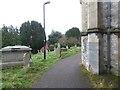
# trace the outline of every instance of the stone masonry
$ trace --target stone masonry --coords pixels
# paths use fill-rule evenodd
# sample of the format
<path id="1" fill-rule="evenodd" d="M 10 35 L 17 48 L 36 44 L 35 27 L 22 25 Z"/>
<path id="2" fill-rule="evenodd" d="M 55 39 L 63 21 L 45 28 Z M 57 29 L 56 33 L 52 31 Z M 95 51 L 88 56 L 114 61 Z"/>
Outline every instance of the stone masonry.
<path id="1" fill-rule="evenodd" d="M 101 74 L 106 73 L 108 69 L 107 48 L 108 47 L 107 42 L 107 25 L 108 7 L 108 2 L 98 2 L 98 0 L 93 0 L 97 2 L 86 2 L 82 0 L 80 0 L 80 2 L 82 6 L 82 23 L 81 40 L 81 57 L 82 63 L 87 69 L 87 70 L 91 71 L 95 74 Z M 110 61 L 109 59 L 110 65 L 110 69 L 111 73 L 116 74 L 114 75 L 119 75 L 119 71 L 120 53 L 120 17 L 120 2 L 109 2 L 110 6 L 111 6 L 110 8 L 111 14 L 110 12 L 111 17 L 110 28 Z"/>

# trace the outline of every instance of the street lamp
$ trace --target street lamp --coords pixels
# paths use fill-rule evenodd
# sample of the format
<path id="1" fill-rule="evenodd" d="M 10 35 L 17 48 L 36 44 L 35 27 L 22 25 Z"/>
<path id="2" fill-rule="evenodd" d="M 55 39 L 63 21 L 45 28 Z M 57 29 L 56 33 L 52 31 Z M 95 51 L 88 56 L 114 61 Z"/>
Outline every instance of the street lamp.
<path id="1" fill-rule="evenodd" d="M 44 61 L 46 58 L 46 39 L 45 26 L 45 5 L 50 3 L 50 1 L 48 1 L 44 3 L 43 6 L 43 20 L 44 24 L 43 22 L 44 28 Z"/>

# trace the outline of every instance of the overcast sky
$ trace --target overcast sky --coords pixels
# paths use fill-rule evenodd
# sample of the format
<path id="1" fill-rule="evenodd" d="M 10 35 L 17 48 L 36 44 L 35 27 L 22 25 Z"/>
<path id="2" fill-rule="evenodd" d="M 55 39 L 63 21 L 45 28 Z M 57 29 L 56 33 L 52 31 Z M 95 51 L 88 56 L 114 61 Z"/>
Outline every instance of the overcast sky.
<path id="1" fill-rule="evenodd" d="M 46 35 L 49 35 L 51 32 L 53 30 L 62 32 L 63 34 L 68 30 L 73 27 L 79 27 L 77 28 L 81 29 L 81 6 L 79 0 L 50 0 L 51 3 L 46 5 L 45 7 L 46 9 Z M 13 25 L 15 27 L 17 26 L 19 28 L 23 22 L 28 21 L 29 19 L 29 21 L 33 20 L 37 21 L 43 25 L 43 3 L 44 3 L 49 0 L 0 0 L 0 29 L 3 25 L 4 24 L 8 26 Z"/>

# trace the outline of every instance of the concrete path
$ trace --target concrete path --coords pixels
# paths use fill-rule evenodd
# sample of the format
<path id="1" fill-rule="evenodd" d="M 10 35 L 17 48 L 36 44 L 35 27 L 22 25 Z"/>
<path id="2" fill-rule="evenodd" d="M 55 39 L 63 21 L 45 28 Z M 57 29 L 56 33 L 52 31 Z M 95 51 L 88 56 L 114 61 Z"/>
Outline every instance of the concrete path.
<path id="1" fill-rule="evenodd" d="M 86 77 L 84 76 L 83 75 L 80 69 L 80 54 L 77 54 L 77 55 L 70 57 L 67 58 L 60 61 L 54 66 L 47 71 L 37 83 L 32 86 L 34 88 L 90 88 L 90 85 Z"/>

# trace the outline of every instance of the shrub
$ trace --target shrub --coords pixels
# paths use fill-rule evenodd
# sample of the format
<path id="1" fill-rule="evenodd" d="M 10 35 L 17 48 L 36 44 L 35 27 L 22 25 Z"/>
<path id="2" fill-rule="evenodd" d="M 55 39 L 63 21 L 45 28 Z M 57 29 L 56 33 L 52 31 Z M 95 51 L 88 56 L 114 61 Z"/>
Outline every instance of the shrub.
<path id="1" fill-rule="evenodd" d="M 49 48 L 50 51 L 54 51 L 54 45 L 50 45 Z"/>
<path id="2" fill-rule="evenodd" d="M 62 44 L 60 44 L 61 49 L 62 48 L 66 48 L 66 44 L 64 43 Z"/>
<path id="3" fill-rule="evenodd" d="M 74 43 L 67 42 L 66 44 L 68 47 L 69 48 L 75 45 Z"/>

